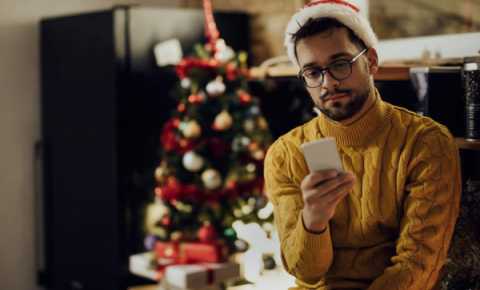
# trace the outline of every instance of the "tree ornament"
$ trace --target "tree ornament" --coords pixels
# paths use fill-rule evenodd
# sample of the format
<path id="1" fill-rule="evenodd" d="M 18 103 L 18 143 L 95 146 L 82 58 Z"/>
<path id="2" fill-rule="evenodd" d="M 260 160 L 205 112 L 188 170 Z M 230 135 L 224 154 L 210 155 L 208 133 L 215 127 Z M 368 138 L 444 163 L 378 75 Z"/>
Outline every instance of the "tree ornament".
<path id="1" fill-rule="evenodd" d="M 237 239 L 234 243 L 235 247 L 239 252 L 243 252 L 247 251 L 249 247 L 248 243 L 244 240 L 240 239 Z"/>
<path id="2" fill-rule="evenodd" d="M 178 241 L 182 240 L 183 236 L 183 233 L 179 231 L 175 231 L 170 234 L 170 240 L 173 241 Z"/>
<path id="3" fill-rule="evenodd" d="M 182 113 L 186 111 L 186 105 L 183 103 L 179 103 L 178 107 L 177 105 L 177 110 Z"/>
<path id="4" fill-rule="evenodd" d="M 200 92 L 200 93 L 190 95 L 188 98 L 188 101 L 192 104 L 199 104 L 205 101 L 205 95 Z"/>
<path id="5" fill-rule="evenodd" d="M 231 240 L 237 239 L 236 238 L 236 233 L 234 229 L 230 227 L 229 227 L 224 230 L 224 236 Z"/>
<path id="6" fill-rule="evenodd" d="M 221 95 L 226 91 L 226 87 L 221 76 L 219 76 L 214 80 L 208 83 L 206 87 L 206 90 L 209 96 L 214 97 L 220 96 Z"/>
<path id="7" fill-rule="evenodd" d="M 259 149 L 252 152 L 252 156 L 254 159 L 259 161 L 264 159 L 265 155 L 265 154 L 264 150 L 260 149 Z"/>
<path id="8" fill-rule="evenodd" d="M 257 121 L 257 124 L 259 128 L 263 130 L 267 130 L 268 128 L 268 124 L 264 117 L 259 117 Z"/>
<path id="9" fill-rule="evenodd" d="M 163 227 L 159 226 L 157 226 L 150 232 L 161 240 L 163 240 L 167 239 L 168 235 L 168 231 Z"/>
<path id="10" fill-rule="evenodd" d="M 220 38 L 220 39 L 217 40 L 216 45 L 216 50 L 217 50 L 214 56 L 216 60 L 217 59 L 221 62 L 225 63 L 232 59 L 235 55 L 234 51 L 231 47 L 227 46 L 224 40 Z"/>
<path id="11" fill-rule="evenodd" d="M 248 133 L 252 133 L 255 129 L 256 125 L 255 121 L 251 119 L 248 119 L 244 121 L 243 126 L 244 130 Z"/>
<path id="12" fill-rule="evenodd" d="M 258 149 L 259 147 L 258 143 L 256 142 L 252 142 L 249 144 L 248 145 L 249 152 L 250 151 L 252 152 Z"/>
<path id="13" fill-rule="evenodd" d="M 204 185 L 207 189 L 212 190 L 218 188 L 222 183 L 222 179 L 220 174 L 217 170 L 213 169 L 207 169 L 202 173 L 201 178 Z"/>
<path id="14" fill-rule="evenodd" d="M 157 237 L 156 239 L 155 235 L 147 235 L 143 241 L 143 243 L 146 249 L 150 251 L 154 249 L 152 248 L 155 248 L 155 244 L 157 241 Z"/>
<path id="15" fill-rule="evenodd" d="M 238 152 L 243 150 L 249 145 L 251 141 L 250 138 L 247 137 L 242 135 L 239 135 L 235 136 L 232 142 L 232 149 L 234 152 Z"/>
<path id="16" fill-rule="evenodd" d="M 163 183 L 165 180 L 166 174 L 167 176 L 167 171 L 165 166 L 161 165 L 157 167 L 155 171 L 155 178 L 158 183 Z"/>
<path id="17" fill-rule="evenodd" d="M 188 151 L 183 157 L 182 162 L 184 167 L 188 170 L 192 172 L 197 172 L 203 167 L 204 163 L 204 159 L 199 155 L 193 151 Z"/>
<path id="18" fill-rule="evenodd" d="M 253 163 L 248 163 L 245 168 L 248 173 L 254 173 L 256 170 L 256 165 Z"/>
<path id="19" fill-rule="evenodd" d="M 160 224 L 165 227 L 169 227 L 171 224 L 171 220 L 170 216 L 166 215 L 161 219 Z"/>
<path id="20" fill-rule="evenodd" d="M 215 130 L 222 131 L 228 130 L 232 125 L 233 123 L 233 119 L 231 115 L 225 110 L 224 109 L 221 113 L 216 116 L 214 122 L 213 127 Z"/>
<path id="21" fill-rule="evenodd" d="M 241 91 L 238 91 L 238 96 L 241 104 L 249 104 L 252 100 L 252 96 L 250 94 L 243 90 L 239 90 Z"/>
<path id="22" fill-rule="evenodd" d="M 237 186 L 237 180 L 233 178 L 230 178 L 226 183 L 226 188 L 229 189 L 235 189 Z"/>
<path id="23" fill-rule="evenodd" d="M 192 84 L 190 79 L 188 78 L 184 78 L 180 81 L 182 82 L 180 83 L 182 88 L 185 89 L 189 89 L 191 87 L 191 83 Z"/>
<path id="24" fill-rule="evenodd" d="M 230 81 L 234 81 L 237 76 L 237 69 L 234 63 L 230 62 L 225 66 L 226 74 L 226 78 Z"/>
<path id="25" fill-rule="evenodd" d="M 260 109 L 257 105 L 253 105 L 255 106 L 250 107 L 249 111 L 248 111 L 252 116 L 256 116 L 260 114 Z"/>
<path id="26" fill-rule="evenodd" d="M 200 125 L 194 120 L 192 120 L 185 123 L 180 127 L 183 134 L 186 138 L 192 138 L 190 139 L 196 138 L 200 136 L 202 131 Z"/>
<path id="27" fill-rule="evenodd" d="M 169 214 L 169 210 L 165 205 L 163 202 L 159 201 L 159 199 L 155 199 L 157 200 L 153 203 L 152 203 L 146 207 L 145 216 L 145 223 L 144 223 L 147 232 L 153 234 L 158 226 L 158 221 L 162 219 L 164 216 Z"/>
<path id="28" fill-rule="evenodd" d="M 241 210 L 244 215 L 248 215 L 252 213 L 254 209 L 254 207 L 248 204 L 246 204 L 241 207 Z"/>
<path id="29" fill-rule="evenodd" d="M 217 232 L 215 228 L 211 223 L 207 221 L 203 225 L 198 231 L 197 234 L 198 239 L 202 242 L 206 243 L 215 241 L 217 238 Z"/>

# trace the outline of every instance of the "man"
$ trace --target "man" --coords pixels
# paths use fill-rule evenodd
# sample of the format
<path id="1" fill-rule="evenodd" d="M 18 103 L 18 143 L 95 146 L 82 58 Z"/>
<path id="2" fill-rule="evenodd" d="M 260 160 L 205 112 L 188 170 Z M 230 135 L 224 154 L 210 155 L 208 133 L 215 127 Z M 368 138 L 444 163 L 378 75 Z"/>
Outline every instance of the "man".
<path id="1" fill-rule="evenodd" d="M 431 290 L 437 283 L 440 271 L 445 262 L 455 222 L 458 214 L 461 186 L 458 149 L 453 138 L 446 128 L 430 119 L 384 102 L 374 86 L 373 75 L 378 71 L 378 59 L 375 47 L 377 40 L 370 25 L 355 6 L 343 0 L 314 1 L 293 16 L 287 28 L 286 42 L 289 58 L 301 69 L 299 73 L 316 107 L 321 113 L 318 117 L 280 137 L 269 149 L 265 162 L 266 190 L 273 204 L 276 223 L 281 243 L 282 257 L 286 270 L 297 278 L 298 289 Z M 345 173 L 341 174 L 332 170 L 309 172 L 300 148 L 300 144 L 328 136 L 335 138 Z"/>

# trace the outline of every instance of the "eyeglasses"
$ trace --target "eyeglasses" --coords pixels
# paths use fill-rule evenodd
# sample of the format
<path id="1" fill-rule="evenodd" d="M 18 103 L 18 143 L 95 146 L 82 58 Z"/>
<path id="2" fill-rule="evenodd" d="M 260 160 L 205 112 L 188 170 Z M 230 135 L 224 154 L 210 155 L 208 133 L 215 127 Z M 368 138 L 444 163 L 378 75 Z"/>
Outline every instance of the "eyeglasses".
<path id="1" fill-rule="evenodd" d="M 318 67 L 310 67 L 303 69 L 299 72 L 299 77 L 304 83 L 306 87 L 313 88 L 319 87 L 323 85 L 325 77 L 325 73 L 329 73 L 331 77 L 338 81 L 341 81 L 346 79 L 351 75 L 352 71 L 352 66 L 359 57 L 365 53 L 369 49 L 365 48 L 350 61 L 346 60 L 338 60 L 331 63 L 324 68 Z"/>

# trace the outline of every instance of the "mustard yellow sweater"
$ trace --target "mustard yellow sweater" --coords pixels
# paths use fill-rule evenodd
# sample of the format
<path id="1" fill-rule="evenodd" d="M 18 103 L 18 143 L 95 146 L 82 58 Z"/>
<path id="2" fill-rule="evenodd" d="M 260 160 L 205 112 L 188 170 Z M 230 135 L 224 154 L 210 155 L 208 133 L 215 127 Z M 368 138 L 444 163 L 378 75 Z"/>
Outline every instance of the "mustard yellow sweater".
<path id="1" fill-rule="evenodd" d="M 430 290 L 439 278 L 439 272 L 444 264 L 459 208 L 461 182 L 458 149 L 454 140 L 446 128 L 430 119 L 384 102 L 376 92 L 374 103 L 358 120 L 347 126 L 332 121 L 322 115 L 280 137 L 270 148 L 266 157 L 264 173 L 267 193 L 274 206 L 275 221 L 280 238 L 283 261 L 286 270 L 296 277 L 300 289 Z M 344 169 L 355 174 L 357 178 L 353 191 L 337 206 L 335 214 L 324 234 L 307 233 L 303 225 L 301 215 L 303 203 L 299 186 L 308 171 L 300 144 L 327 136 L 335 137 Z"/>

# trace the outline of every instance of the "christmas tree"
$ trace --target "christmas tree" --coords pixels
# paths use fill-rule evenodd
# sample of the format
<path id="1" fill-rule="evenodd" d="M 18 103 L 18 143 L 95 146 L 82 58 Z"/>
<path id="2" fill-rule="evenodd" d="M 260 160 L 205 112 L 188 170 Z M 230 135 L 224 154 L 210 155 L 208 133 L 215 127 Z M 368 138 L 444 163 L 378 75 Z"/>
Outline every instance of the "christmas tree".
<path id="1" fill-rule="evenodd" d="M 181 255 L 179 247 L 168 247 L 168 243 L 187 243 L 210 244 L 221 248 L 221 254 L 211 261 L 223 260 L 236 251 L 243 251 L 248 245 L 239 239 L 233 226 L 236 221 L 271 226 L 272 212 L 263 191 L 263 162 L 266 151 L 271 142 L 268 125 L 260 110 L 259 101 L 249 93 L 248 83 L 249 71 L 247 65 L 247 54 L 243 52 L 236 53 L 219 37 L 208 0 L 204 1 L 207 43 L 195 45 L 195 55 L 182 59 L 176 66 L 178 82 L 175 92 L 178 102 L 176 109 L 163 128 L 161 136 L 161 157 L 154 175 L 156 180 L 154 214 L 147 223 L 146 247 L 153 250 L 156 244 L 157 258 L 174 257 Z"/>

